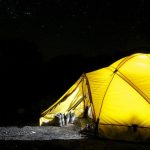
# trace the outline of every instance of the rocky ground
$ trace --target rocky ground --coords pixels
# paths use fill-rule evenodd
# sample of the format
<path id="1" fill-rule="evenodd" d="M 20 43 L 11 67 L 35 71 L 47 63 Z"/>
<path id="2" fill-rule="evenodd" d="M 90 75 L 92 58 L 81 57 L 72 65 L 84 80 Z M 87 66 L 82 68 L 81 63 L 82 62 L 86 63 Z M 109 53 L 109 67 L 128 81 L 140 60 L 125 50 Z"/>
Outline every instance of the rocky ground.
<path id="1" fill-rule="evenodd" d="M 18 140 L 31 141 L 40 140 L 38 141 L 45 140 L 63 139 L 66 140 L 76 139 L 80 139 L 84 138 L 79 133 L 80 128 L 76 126 L 72 125 L 68 125 L 70 126 L 59 127 L 53 126 L 34 126 L 26 126 L 21 128 L 15 127 L 0 127 L 0 140 L 6 140 L 4 141 L 11 140 Z"/>
<path id="2" fill-rule="evenodd" d="M 80 133 L 80 128 L 76 126 L 72 125 L 68 125 L 70 126 L 61 127 L 47 126 L 38 127 L 40 126 L 27 126 L 19 128 L 20 127 L 0 127 L 0 150 L 11 149 L 11 150 L 18 149 L 30 149 L 34 150 L 41 149 L 45 150 L 50 149 L 58 149 L 65 150 L 63 149 L 80 150 L 92 150 L 96 149 L 103 150 L 113 149 L 120 150 L 130 150 L 128 149 L 137 150 L 141 150 L 150 149 L 150 144 L 148 143 L 135 143 L 131 142 L 115 141 L 103 139 L 94 138 L 93 136 L 89 136 Z"/>

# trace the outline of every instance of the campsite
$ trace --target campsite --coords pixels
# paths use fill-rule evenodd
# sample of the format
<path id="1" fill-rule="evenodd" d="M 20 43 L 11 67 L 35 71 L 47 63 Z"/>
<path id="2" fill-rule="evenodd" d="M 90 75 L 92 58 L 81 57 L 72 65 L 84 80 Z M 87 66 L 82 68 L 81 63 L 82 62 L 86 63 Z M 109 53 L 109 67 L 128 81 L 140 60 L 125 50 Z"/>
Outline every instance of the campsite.
<path id="1" fill-rule="evenodd" d="M 82 74 L 78 80 L 69 88 L 65 94 L 61 97 L 52 105 L 43 112 L 42 113 L 39 122 L 40 126 L 44 124 L 51 124 L 55 119 L 59 118 L 59 123 L 64 121 L 64 116 L 69 116 L 69 120 L 71 119 L 73 114 L 78 118 L 89 118 L 94 122 L 87 122 L 89 127 L 94 128 L 95 132 L 101 136 L 99 137 L 107 137 L 108 139 L 112 139 L 134 141 L 146 141 L 150 139 L 150 120 L 148 116 L 150 115 L 150 107 L 149 105 L 150 101 L 149 97 L 150 73 L 150 54 L 136 53 L 131 55 L 124 57 L 111 64 L 107 67 L 103 68 L 87 73 Z M 61 114 L 61 116 L 57 116 L 57 114 Z"/>
<path id="2" fill-rule="evenodd" d="M 150 145 L 150 78 L 150 28 L 149 6 L 148 1 L 140 0 L 135 2 L 102 0 L 97 3 L 93 1 L 81 0 L 76 1 L 66 0 L 0 0 L 0 149 L 79 149 L 123 149 L 149 149 Z"/>
<path id="3" fill-rule="evenodd" d="M 47 149 L 51 148 L 52 149 L 58 148 L 65 149 L 85 149 L 89 150 L 94 148 L 99 149 L 148 149 L 150 146 L 149 142 L 150 138 L 149 130 L 150 122 L 147 116 L 150 110 L 149 105 L 148 91 L 150 79 L 145 82 L 137 82 L 144 78 L 148 79 L 150 77 L 149 73 L 150 63 L 150 55 L 143 53 L 136 53 L 122 58 L 114 62 L 107 67 L 83 74 L 63 95 L 48 108 L 42 112 L 39 121 L 39 126 L 6 127 L 0 127 L 0 148 L 5 149 L 38 149 L 42 148 Z M 70 112 L 70 117 L 68 122 L 62 123 L 63 119 L 57 120 L 57 124 L 52 124 L 56 117 L 60 112 L 64 114 Z M 70 120 L 73 112 L 76 117 L 74 120 Z M 104 91 L 99 92 L 101 85 L 103 90 Z M 119 94 L 122 98 L 122 101 L 118 98 Z M 133 73 L 133 68 L 137 68 Z M 86 110 L 87 106 L 91 109 Z M 120 78 L 124 81 L 121 83 Z M 97 102 L 93 101 L 98 98 Z M 116 88 L 118 89 L 116 94 Z M 94 98 L 91 101 L 90 98 Z M 113 88 L 115 89 L 112 93 Z M 105 103 L 105 101 L 110 103 Z"/>

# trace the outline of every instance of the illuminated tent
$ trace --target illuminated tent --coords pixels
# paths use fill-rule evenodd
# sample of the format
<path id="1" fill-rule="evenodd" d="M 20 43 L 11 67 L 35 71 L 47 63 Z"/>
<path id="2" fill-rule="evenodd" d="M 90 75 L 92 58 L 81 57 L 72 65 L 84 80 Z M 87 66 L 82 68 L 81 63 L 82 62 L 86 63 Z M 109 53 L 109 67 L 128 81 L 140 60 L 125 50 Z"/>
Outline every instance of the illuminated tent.
<path id="1" fill-rule="evenodd" d="M 123 58 L 115 62 L 109 66 L 95 71 L 83 74 L 67 92 L 55 103 L 42 113 L 40 120 L 40 125 L 41 125 L 47 122 L 51 122 L 54 118 L 55 114 L 59 112 L 66 113 L 70 111 L 74 111 L 77 117 L 83 117 L 85 110 L 87 106 L 91 107 L 92 111 L 92 115 L 89 115 L 97 125 L 97 129 L 98 133 L 101 137 L 105 137 L 113 139 L 136 140 L 146 139 L 150 138 L 150 54 L 137 53 Z"/>

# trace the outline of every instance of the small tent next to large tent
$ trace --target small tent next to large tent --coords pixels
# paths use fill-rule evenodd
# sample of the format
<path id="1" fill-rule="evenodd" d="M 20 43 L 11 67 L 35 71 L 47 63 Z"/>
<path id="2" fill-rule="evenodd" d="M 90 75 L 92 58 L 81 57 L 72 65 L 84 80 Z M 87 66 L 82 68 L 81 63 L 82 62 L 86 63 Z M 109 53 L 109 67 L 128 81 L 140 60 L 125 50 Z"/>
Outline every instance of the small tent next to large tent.
<path id="1" fill-rule="evenodd" d="M 91 119 L 92 118 L 96 125 L 97 129 L 97 133 L 102 137 L 113 139 L 133 140 L 142 139 L 146 140 L 150 138 L 150 54 L 137 53 L 123 58 L 115 62 L 109 66 L 92 72 L 82 74 L 82 75 L 63 96 L 59 99 L 51 106 L 43 112 L 40 118 L 40 125 L 44 125 L 42 124 L 53 121 L 54 118 L 57 113 L 67 113 L 71 111 L 75 113 L 76 117 L 84 117 L 85 112 L 87 107 L 92 109 L 88 115 Z"/>

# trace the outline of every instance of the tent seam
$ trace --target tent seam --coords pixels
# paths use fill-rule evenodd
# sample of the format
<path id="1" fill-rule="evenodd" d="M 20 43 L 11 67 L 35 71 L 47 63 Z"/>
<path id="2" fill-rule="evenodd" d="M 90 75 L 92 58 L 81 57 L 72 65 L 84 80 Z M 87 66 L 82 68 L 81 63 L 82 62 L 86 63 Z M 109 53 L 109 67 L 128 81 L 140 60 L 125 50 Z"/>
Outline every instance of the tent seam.
<path id="1" fill-rule="evenodd" d="M 150 102 L 150 100 L 146 94 L 141 90 L 133 83 L 122 73 L 118 70 L 118 71 L 114 73 L 119 76 L 121 78 L 127 83 L 136 91 L 150 104 L 149 100 Z M 112 68 L 113 68 L 113 67 L 112 66 Z M 115 68 L 114 67 L 114 69 L 115 69 Z M 118 72 L 120 73 L 117 73 Z"/>
<path id="2" fill-rule="evenodd" d="M 90 100 L 93 106 L 94 118 L 96 122 L 96 120 L 95 110 L 92 97 L 91 90 L 88 78 L 87 79 L 86 73 L 83 73 L 83 76 L 85 76 L 87 83 L 89 95 Z"/>

